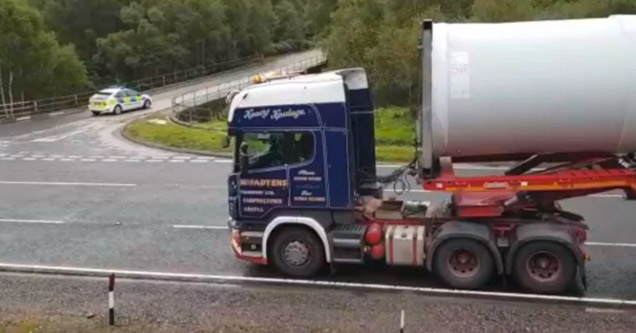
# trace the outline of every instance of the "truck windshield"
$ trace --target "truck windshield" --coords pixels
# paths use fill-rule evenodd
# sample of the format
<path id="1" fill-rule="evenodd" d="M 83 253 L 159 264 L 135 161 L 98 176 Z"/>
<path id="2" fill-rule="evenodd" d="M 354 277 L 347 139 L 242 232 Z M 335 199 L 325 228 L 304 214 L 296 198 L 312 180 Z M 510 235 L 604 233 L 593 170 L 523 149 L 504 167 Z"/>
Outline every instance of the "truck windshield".
<path id="1" fill-rule="evenodd" d="M 287 164 L 294 164 L 304 162 L 313 158 L 314 150 L 314 138 L 312 134 L 308 132 L 290 133 L 254 132 L 244 133 L 242 142 L 248 143 L 249 168 L 250 170 L 276 167 Z"/>

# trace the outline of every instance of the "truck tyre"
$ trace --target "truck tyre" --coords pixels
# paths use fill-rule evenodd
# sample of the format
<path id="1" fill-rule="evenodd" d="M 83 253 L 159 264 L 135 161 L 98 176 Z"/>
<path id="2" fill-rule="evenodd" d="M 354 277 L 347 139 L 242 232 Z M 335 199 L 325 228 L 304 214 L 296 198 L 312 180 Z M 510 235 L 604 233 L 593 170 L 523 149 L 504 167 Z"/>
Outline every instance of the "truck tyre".
<path id="1" fill-rule="evenodd" d="M 477 289 L 489 282 L 493 275 L 494 269 L 494 261 L 487 247 L 475 240 L 466 238 L 460 238 L 447 240 L 439 246 L 434 255 L 434 261 L 433 270 L 445 284 L 451 287 L 461 289 Z"/>
<path id="2" fill-rule="evenodd" d="M 273 265 L 278 271 L 287 276 L 299 278 L 304 278 L 313 276 L 322 268 L 325 263 L 325 256 L 323 247 L 320 240 L 313 232 L 301 227 L 283 227 L 283 229 L 277 232 L 273 241 L 269 256 Z"/>
<path id="3" fill-rule="evenodd" d="M 563 293 L 574 281 L 577 269 L 577 263 L 571 251 L 559 243 L 547 241 L 536 241 L 525 245 L 519 250 L 515 256 L 513 263 L 513 275 L 515 279 L 523 289 L 531 292 L 545 294 L 556 294 Z"/>

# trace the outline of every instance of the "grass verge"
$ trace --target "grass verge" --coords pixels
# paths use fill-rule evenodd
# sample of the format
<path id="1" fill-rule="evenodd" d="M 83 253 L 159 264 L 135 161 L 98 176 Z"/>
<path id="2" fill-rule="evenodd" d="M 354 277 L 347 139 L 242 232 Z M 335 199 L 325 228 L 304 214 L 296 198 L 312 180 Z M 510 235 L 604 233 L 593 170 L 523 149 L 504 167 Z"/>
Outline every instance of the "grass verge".
<path id="1" fill-rule="evenodd" d="M 199 152 L 218 153 L 230 153 L 232 148 L 222 148 L 221 143 L 226 131 L 226 125 L 225 121 L 216 120 L 196 125 L 207 129 L 191 128 L 172 123 L 165 114 L 137 120 L 128 125 L 124 130 L 126 136 L 139 141 L 173 148 L 191 150 Z M 376 109 L 375 118 L 376 150 L 376 157 L 379 162 L 410 162 L 414 156 L 415 123 L 406 108 L 391 107 Z"/>

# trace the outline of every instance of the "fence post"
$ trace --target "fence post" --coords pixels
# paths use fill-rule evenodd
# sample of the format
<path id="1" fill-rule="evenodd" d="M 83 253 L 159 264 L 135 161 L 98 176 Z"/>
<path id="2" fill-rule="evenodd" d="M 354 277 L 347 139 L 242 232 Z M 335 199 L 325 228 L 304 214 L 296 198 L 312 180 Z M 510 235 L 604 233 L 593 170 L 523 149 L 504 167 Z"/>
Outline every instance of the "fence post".
<path id="1" fill-rule="evenodd" d="M 164 74 L 162 77 L 163 86 L 167 85 L 166 84 L 166 79 Z"/>
<path id="2" fill-rule="evenodd" d="M 74 95 L 75 105 L 76 105 L 80 104 L 78 102 L 78 96 L 77 95 L 78 94 Z"/>
<path id="3" fill-rule="evenodd" d="M 36 99 L 35 101 L 33 101 L 34 114 L 37 114 L 38 112 L 38 103 Z"/>

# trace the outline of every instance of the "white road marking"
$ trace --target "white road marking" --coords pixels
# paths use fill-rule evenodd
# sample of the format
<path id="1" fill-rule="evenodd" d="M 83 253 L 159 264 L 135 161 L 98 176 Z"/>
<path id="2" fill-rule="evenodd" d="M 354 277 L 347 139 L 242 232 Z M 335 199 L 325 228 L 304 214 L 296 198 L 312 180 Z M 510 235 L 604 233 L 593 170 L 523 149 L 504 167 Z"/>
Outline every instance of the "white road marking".
<path id="1" fill-rule="evenodd" d="M 154 156 L 150 158 L 153 158 L 151 159 L 160 160 L 165 160 L 171 158 L 168 156 Z"/>
<path id="2" fill-rule="evenodd" d="M 145 162 L 152 163 L 164 162 L 164 160 L 148 159 L 150 160 L 145 160 Z"/>
<path id="3" fill-rule="evenodd" d="M 37 160 L 37 158 L 22 158 L 23 161 L 33 161 Z"/>
<path id="4" fill-rule="evenodd" d="M 82 158 L 82 156 L 74 155 L 69 155 L 68 158 L 74 159 L 78 159 Z"/>
<path id="5" fill-rule="evenodd" d="M 216 163 L 233 163 L 233 160 L 229 159 L 219 159 L 214 161 Z"/>
<path id="6" fill-rule="evenodd" d="M 172 228 L 179 229 L 202 229 L 221 230 L 229 230 L 227 226 L 214 226 L 196 225 L 172 225 Z"/>
<path id="7" fill-rule="evenodd" d="M 82 162 L 95 162 L 96 160 L 97 159 L 89 158 L 84 158 L 86 159 L 81 159 Z"/>
<path id="8" fill-rule="evenodd" d="M 192 160 L 189 162 L 194 163 L 207 163 L 210 161 L 206 160 Z"/>
<path id="9" fill-rule="evenodd" d="M 88 156 L 88 158 L 95 159 L 101 159 L 105 157 L 103 156 Z"/>
<path id="10" fill-rule="evenodd" d="M 62 158 L 65 156 L 63 155 L 50 155 L 50 157 L 55 158 Z"/>
<path id="11" fill-rule="evenodd" d="M 85 132 L 89 130 L 86 128 L 82 128 L 77 130 L 68 132 L 63 134 L 46 137 L 32 140 L 31 142 L 49 143 L 59 141 L 73 136 L 79 134 L 80 134 Z"/>
<path id="12" fill-rule="evenodd" d="M 117 160 L 115 159 L 104 159 L 101 161 L 106 162 L 117 162 Z"/>
<path id="13" fill-rule="evenodd" d="M 84 186 L 107 187 L 132 187 L 137 186 L 137 184 L 115 183 L 100 183 L 78 182 L 47 182 L 25 181 L 0 181 L 0 184 L 7 185 L 33 185 L 56 186 Z"/>
<path id="14" fill-rule="evenodd" d="M 61 115 L 65 113 L 64 111 L 57 111 L 59 112 L 55 112 L 49 113 L 49 116 L 54 116 Z"/>
<path id="15" fill-rule="evenodd" d="M 585 310 L 586 312 L 591 313 L 598 313 L 611 314 L 615 314 L 624 313 L 625 311 L 626 310 L 618 309 L 606 308 L 602 308 L 586 307 Z"/>
<path id="16" fill-rule="evenodd" d="M 26 117 L 22 117 L 16 118 L 16 121 L 20 121 L 27 120 L 31 119 L 31 116 L 24 116 Z"/>
<path id="17" fill-rule="evenodd" d="M 5 161 L 13 161 L 16 159 L 12 157 L 2 157 L 4 158 L 0 158 L 0 160 Z"/>
<path id="18" fill-rule="evenodd" d="M 585 242 L 586 245 L 591 246 L 595 246 L 614 247 L 625 247 L 636 248 L 636 244 L 634 243 L 617 243 L 599 242 Z"/>
<path id="19" fill-rule="evenodd" d="M 173 156 L 172 159 L 181 160 L 188 160 L 192 158 L 193 157 L 187 156 Z"/>
<path id="20" fill-rule="evenodd" d="M 59 160 L 61 161 L 63 161 L 67 162 L 71 161 L 75 161 L 75 159 L 69 158 L 63 158 L 61 159 Z"/>
<path id="21" fill-rule="evenodd" d="M 124 162 L 141 162 L 141 160 L 139 159 L 128 159 L 124 160 Z"/>
<path id="22" fill-rule="evenodd" d="M 56 220 L 50 220 L 20 219 L 0 219 L 0 223 L 24 223 L 45 224 L 62 224 L 66 223 L 64 221 Z"/>
<path id="23" fill-rule="evenodd" d="M 213 160 L 217 159 L 215 157 L 207 156 L 199 156 L 195 158 L 198 160 Z"/>
<path id="24" fill-rule="evenodd" d="M 45 157 L 45 155 L 35 154 L 33 155 L 31 155 L 31 157 L 36 158 L 41 158 Z"/>
<path id="25" fill-rule="evenodd" d="M 169 160 L 169 162 L 176 163 L 182 163 L 186 161 L 184 160 Z"/>
<path id="26" fill-rule="evenodd" d="M 405 292 L 416 292 L 433 295 L 485 297 L 506 300 L 519 300 L 557 302 L 564 302 L 578 304 L 587 304 L 599 306 L 636 306 L 636 300 L 548 295 L 468 290 L 460 290 L 440 288 L 419 287 L 400 285 L 378 284 L 317 280 L 308 280 L 227 275 L 201 274 L 174 273 L 150 271 L 141 271 L 110 269 L 101 269 L 63 266 L 28 265 L 24 264 L 0 263 L 0 270 L 12 272 L 43 274 L 71 274 L 83 276 L 106 277 L 113 273 L 120 278 L 175 281 L 184 282 L 236 282 L 315 287 L 331 287 L 364 290 L 394 291 Z"/>
<path id="27" fill-rule="evenodd" d="M 124 159 L 127 157 L 123 156 L 109 156 L 109 159 Z"/>
<path id="28" fill-rule="evenodd" d="M 44 159 L 40 159 L 43 161 L 55 161 L 55 158 L 42 158 Z"/>

